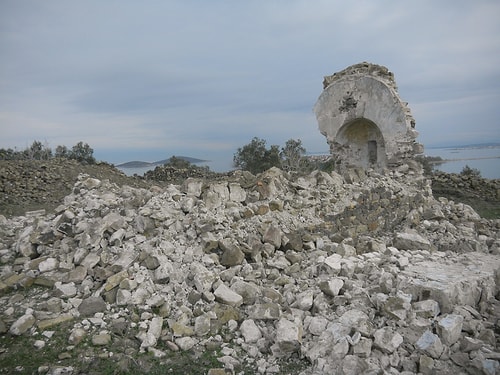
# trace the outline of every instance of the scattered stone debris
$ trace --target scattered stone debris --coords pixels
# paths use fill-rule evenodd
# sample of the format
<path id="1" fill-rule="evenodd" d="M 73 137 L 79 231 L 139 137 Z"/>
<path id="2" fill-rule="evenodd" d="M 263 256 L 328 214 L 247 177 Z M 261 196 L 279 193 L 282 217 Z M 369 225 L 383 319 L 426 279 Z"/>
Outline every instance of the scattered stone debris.
<path id="1" fill-rule="evenodd" d="M 305 177 L 292 176 L 274 167 L 258 176 L 239 171 L 218 182 L 189 177 L 181 183 L 145 188 L 122 186 L 82 174 L 56 210 L 32 212 L 9 218 L 0 216 L 0 334 L 26 337 L 35 350 L 44 350 L 60 325 L 70 327 L 58 358 L 75 358 L 71 367 L 49 362 L 38 373 L 79 374 L 78 351 L 91 349 L 101 357 L 111 357 L 124 368 L 139 353 L 149 353 L 155 358 L 164 358 L 170 352 L 187 351 L 197 353 L 217 351 L 219 365 L 206 368 L 209 374 L 242 373 L 245 369 L 264 374 L 278 373 L 283 360 L 292 362 L 298 357 L 308 364 L 300 374 L 494 374 L 500 372 L 500 221 L 482 219 L 470 206 L 433 197 L 429 181 L 420 175 L 395 171 L 382 175 L 354 170 L 344 176 L 316 171 Z M 10 353 L 0 349 L 0 360 Z"/>
<path id="2" fill-rule="evenodd" d="M 23 215 L 27 211 L 33 211 L 43 209 L 51 211 L 61 202 L 66 195 L 70 194 L 79 174 L 84 172 L 102 180 L 109 180 L 121 185 L 126 184 L 141 187 L 147 186 L 141 179 L 128 177 L 112 165 L 102 162 L 94 164 L 83 164 L 71 159 L 61 158 L 54 158 L 47 160 L 0 160 L 0 213 L 6 216 L 14 216 Z"/>

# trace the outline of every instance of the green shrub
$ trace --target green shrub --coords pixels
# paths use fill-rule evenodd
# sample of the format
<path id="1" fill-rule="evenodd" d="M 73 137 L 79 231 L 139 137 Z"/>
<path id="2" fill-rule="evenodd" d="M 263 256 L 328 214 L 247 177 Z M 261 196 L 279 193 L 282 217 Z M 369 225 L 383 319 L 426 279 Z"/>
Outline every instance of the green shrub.
<path id="1" fill-rule="evenodd" d="M 271 145 L 269 149 L 266 146 L 266 141 L 255 136 L 250 143 L 238 149 L 233 158 L 233 163 L 235 167 L 256 174 L 264 171 L 272 167 L 277 167 L 289 172 L 300 173 L 308 173 L 317 168 L 317 164 L 305 155 L 306 151 L 300 139 L 290 139 L 286 142 L 285 146 L 280 149 L 278 145 Z"/>
<path id="2" fill-rule="evenodd" d="M 254 137 L 250 143 L 238 149 L 233 158 L 234 167 L 243 169 L 255 174 L 262 172 L 272 167 L 281 167 L 281 162 L 280 157 L 279 146 L 273 144 L 268 150 L 265 140 Z"/>
<path id="3" fill-rule="evenodd" d="M 81 142 L 81 141 L 76 144 L 76 145 L 72 147 L 71 151 L 69 153 L 69 158 L 72 159 L 76 160 L 81 163 L 86 164 L 95 164 L 95 159 L 93 156 L 93 149 L 86 143 Z"/>
<path id="4" fill-rule="evenodd" d="M 480 178 L 481 177 L 481 173 L 478 169 L 469 167 L 468 165 L 465 165 L 461 172 L 459 173 L 463 176 L 468 176 L 476 178 Z"/>

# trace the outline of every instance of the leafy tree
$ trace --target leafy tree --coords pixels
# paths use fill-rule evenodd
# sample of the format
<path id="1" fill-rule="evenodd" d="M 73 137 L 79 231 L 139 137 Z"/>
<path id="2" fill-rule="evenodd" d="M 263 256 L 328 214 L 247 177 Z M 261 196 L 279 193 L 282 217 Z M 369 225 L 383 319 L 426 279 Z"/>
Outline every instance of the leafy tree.
<path id="1" fill-rule="evenodd" d="M 69 158 L 70 152 L 66 146 L 62 145 L 58 145 L 55 150 L 55 157 L 64 158 Z"/>
<path id="2" fill-rule="evenodd" d="M 266 146 L 266 141 L 255 136 L 250 143 L 238 149 L 233 158 L 233 164 L 235 167 L 243 169 L 255 174 L 262 172 L 274 166 L 280 167 L 281 163 L 279 146 L 273 144 L 269 150 Z"/>
<path id="3" fill-rule="evenodd" d="M 24 158 L 31 160 L 47 160 L 51 158 L 52 156 L 52 151 L 48 146 L 47 144 L 42 144 L 42 142 L 38 141 L 34 141 L 30 147 L 25 149 L 23 153 L 25 157 Z"/>
<path id="4" fill-rule="evenodd" d="M 307 163 L 307 161 L 304 157 L 306 150 L 302 145 L 302 141 L 299 139 L 295 140 L 293 139 L 289 139 L 281 150 L 280 155 L 282 162 L 282 167 L 284 170 L 297 172 L 303 169 Z"/>
<path id="5" fill-rule="evenodd" d="M 481 173 L 478 169 L 469 167 L 468 165 L 465 165 L 460 174 L 464 176 L 468 176 L 472 177 L 479 178 L 481 177 Z"/>
<path id="6" fill-rule="evenodd" d="M 17 152 L 10 148 L 8 149 L 2 149 L 4 148 L 0 149 L 0 160 L 12 160 L 16 159 L 17 155 L 16 156 Z"/>
<path id="7" fill-rule="evenodd" d="M 186 169 L 190 167 L 191 163 L 188 161 L 184 159 L 176 157 L 177 156 L 172 156 L 165 165 L 168 165 L 175 168 L 180 169 Z"/>
<path id="8" fill-rule="evenodd" d="M 80 141 L 74 146 L 73 146 L 71 151 L 69 154 L 69 159 L 73 159 L 85 164 L 93 164 L 95 163 L 95 159 L 93 156 L 93 150 L 86 142 L 84 145 L 84 143 Z"/>
<path id="9" fill-rule="evenodd" d="M 48 160 L 54 157 L 73 159 L 85 164 L 94 164 L 96 161 L 93 155 L 93 149 L 88 144 L 81 142 L 78 143 L 70 150 L 65 146 L 58 145 L 55 151 L 55 155 L 53 154 L 51 149 L 46 142 L 34 141 L 31 146 L 26 148 L 22 151 L 18 151 L 10 149 L 0 149 L 0 160 Z"/>

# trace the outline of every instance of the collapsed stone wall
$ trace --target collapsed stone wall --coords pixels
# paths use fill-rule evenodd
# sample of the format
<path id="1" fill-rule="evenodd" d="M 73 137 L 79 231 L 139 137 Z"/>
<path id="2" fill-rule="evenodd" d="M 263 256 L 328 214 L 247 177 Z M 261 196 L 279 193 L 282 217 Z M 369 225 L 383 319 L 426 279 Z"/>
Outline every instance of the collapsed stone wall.
<path id="1" fill-rule="evenodd" d="M 465 174 L 451 174 L 435 170 L 432 174 L 431 178 L 433 191 L 437 193 L 443 192 L 449 195 L 468 197 L 476 197 L 491 202 L 500 201 L 500 179 L 488 179 Z"/>
<path id="2" fill-rule="evenodd" d="M 315 172 L 299 179 L 274 168 L 258 176 L 243 172 L 211 183 L 191 178 L 178 185 L 140 189 L 119 185 L 81 175 L 73 190 L 53 213 L 36 212 L 10 219 L 0 217 L 0 334 L 29 336 L 42 347 L 50 338 L 39 333 L 55 329 L 64 322 L 71 324 L 68 340 L 69 348 L 62 348 L 62 354 L 72 356 L 86 341 L 101 357 L 113 352 L 113 359 L 121 366 L 134 366 L 129 355 L 147 351 L 161 360 L 169 351 L 204 351 L 218 349 L 221 368 L 236 373 L 248 365 L 258 374 L 279 372 L 279 358 L 301 357 L 308 363 L 302 374 L 417 373 L 476 373 L 493 374 L 499 369 L 500 319 L 500 221 L 483 220 L 469 206 L 433 198 L 427 181 L 400 172 L 382 176 L 372 173 L 348 180 L 336 173 Z M 379 225 L 371 227 L 371 212 L 376 214 Z M 23 291 L 43 287 L 25 298 Z"/>
<path id="3" fill-rule="evenodd" d="M 53 158 L 48 160 L 0 160 L 0 214 L 7 216 L 15 216 L 22 215 L 27 211 L 42 209 L 52 210 L 70 193 L 80 173 L 90 174 L 96 178 L 109 180 L 116 183 L 140 187 L 146 186 L 141 180 L 128 177 L 112 165 L 102 162 L 96 164 L 84 165 L 74 160 L 63 158 Z"/>
<path id="4" fill-rule="evenodd" d="M 423 146 L 415 141 L 419 133 L 415 129 L 415 121 L 407 104 L 400 99 L 393 74 L 385 67 L 365 62 L 349 67 L 324 79 L 323 83 L 324 89 L 314 107 L 320 131 L 326 137 L 339 171 L 347 170 L 353 166 L 380 172 L 386 169 L 395 169 L 407 165 L 416 170 L 420 169 L 418 164 L 413 162 L 415 155 L 423 153 Z"/>

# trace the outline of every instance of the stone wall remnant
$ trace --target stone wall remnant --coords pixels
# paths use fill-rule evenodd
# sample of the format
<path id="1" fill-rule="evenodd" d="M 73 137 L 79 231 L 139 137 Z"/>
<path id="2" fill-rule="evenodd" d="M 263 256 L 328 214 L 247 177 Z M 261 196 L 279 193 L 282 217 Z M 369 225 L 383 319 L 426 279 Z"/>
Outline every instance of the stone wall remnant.
<path id="1" fill-rule="evenodd" d="M 419 165 L 413 161 L 415 155 L 423 153 L 423 146 L 415 141 L 419 133 L 415 129 L 415 121 L 406 102 L 401 101 L 393 75 L 386 67 L 364 62 L 349 67 L 333 75 L 324 77 L 323 90 L 314 108 L 321 133 L 325 135 L 338 170 L 342 171 L 354 167 L 374 170 L 381 172 L 387 169 L 395 169 L 406 164 L 415 169 L 419 169 Z"/>

